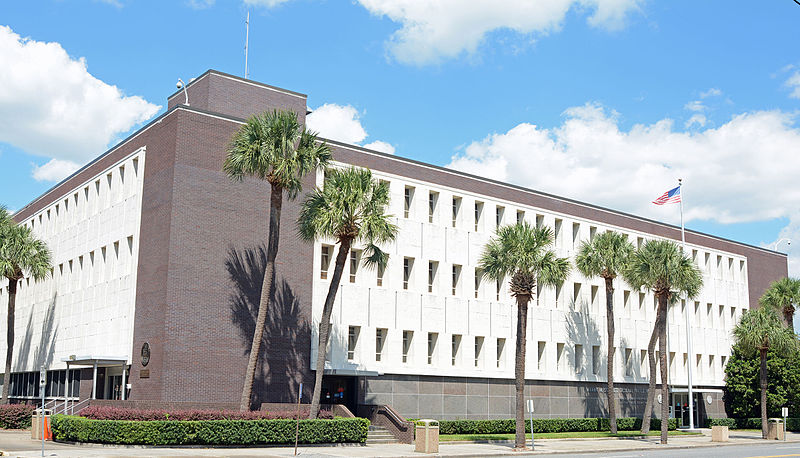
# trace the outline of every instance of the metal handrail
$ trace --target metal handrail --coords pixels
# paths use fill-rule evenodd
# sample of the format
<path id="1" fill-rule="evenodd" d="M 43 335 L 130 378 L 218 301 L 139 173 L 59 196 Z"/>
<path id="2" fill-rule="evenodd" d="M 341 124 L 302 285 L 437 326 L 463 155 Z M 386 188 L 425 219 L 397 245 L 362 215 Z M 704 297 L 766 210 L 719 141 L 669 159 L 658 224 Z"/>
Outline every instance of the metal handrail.
<path id="1" fill-rule="evenodd" d="M 93 399 L 89 398 L 88 398 L 84 400 L 70 406 L 70 413 L 71 415 L 75 415 L 76 408 L 77 406 L 77 412 L 80 413 L 84 408 L 88 407 L 88 403 Z M 80 406 L 83 405 L 83 407 Z M 87 404 L 85 405 L 82 404 Z"/>
<path id="2" fill-rule="evenodd" d="M 393 410 L 390 405 L 382 405 L 381 408 L 389 413 L 390 417 L 397 423 L 398 423 L 398 426 L 408 426 L 404 424 L 408 421 L 406 421 L 400 418 Z"/>

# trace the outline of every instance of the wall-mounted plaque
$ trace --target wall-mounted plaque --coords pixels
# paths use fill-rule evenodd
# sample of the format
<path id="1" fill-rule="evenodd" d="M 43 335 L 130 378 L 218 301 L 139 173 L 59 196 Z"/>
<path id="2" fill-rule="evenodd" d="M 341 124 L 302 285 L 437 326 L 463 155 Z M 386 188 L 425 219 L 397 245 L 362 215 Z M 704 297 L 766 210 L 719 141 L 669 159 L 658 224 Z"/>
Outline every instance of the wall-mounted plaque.
<path id="1" fill-rule="evenodd" d="M 150 347 L 148 342 L 146 342 L 142 345 L 141 354 L 141 362 L 142 366 L 147 366 L 149 362 L 151 353 L 150 351 Z"/>
<path id="2" fill-rule="evenodd" d="M 143 379 L 146 378 L 150 378 L 149 369 L 143 369 L 139 371 L 139 377 Z"/>

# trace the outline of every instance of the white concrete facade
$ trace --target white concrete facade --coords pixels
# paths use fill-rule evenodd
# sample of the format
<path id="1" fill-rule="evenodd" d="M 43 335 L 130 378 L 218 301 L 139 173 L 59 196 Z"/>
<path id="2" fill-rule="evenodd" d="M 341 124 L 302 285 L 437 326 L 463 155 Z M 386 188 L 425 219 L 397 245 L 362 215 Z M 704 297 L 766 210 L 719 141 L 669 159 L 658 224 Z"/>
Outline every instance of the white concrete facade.
<path id="1" fill-rule="evenodd" d="M 542 287 L 538 299 L 530 305 L 527 342 L 526 378 L 540 380 L 602 382 L 606 377 L 606 332 L 605 287 L 602 278 L 584 278 L 574 267 L 574 256 L 580 242 L 608 229 L 625 233 L 635 245 L 656 236 L 561 214 L 399 176 L 374 172 L 375 178 L 390 182 L 391 202 L 389 210 L 400 229 L 396 242 L 386 248 L 391 257 L 379 285 L 378 272 L 359 267 L 353 277 L 350 262 L 346 265 L 332 316 L 333 325 L 329 368 L 346 372 L 497 378 L 513 379 L 514 367 L 516 304 L 507 292 L 507 281 L 498 286 L 485 279 L 476 284 L 475 273 L 483 247 L 499 224 L 513 224 L 520 216 L 530 223 L 556 228 L 556 254 L 569 258 L 574 268 L 561 289 Z M 724 365 L 732 348 L 731 329 L 748 307 L 747 258 L 697 245 L 686 246 L 703 273 L 704 287 L 697 298 L 670 306 L 668 339 L 670 380 L 674 386 L 687 385 L 687 364 L 692 364 L 694 386 L 723 387 Z M 647 383 L 646 350 L 655 317 L 655 302 L 652 292 L 634 290 L 620 279 L 615 281 L 616 355 L 616 382 Z M 317 329 L 337 250 L 331 240 L 314 244 L 314 329 Z M 686 313 L 690 313 L 694 357 L 687 356 Z M 322 247 L 328 247 L 328 276 L 322 275 Z M 411 264 L 407 286 L 403 286 L 405 263 Z M 358 331 L 354 347 L 349 340 L 351 331 Z M 317 346 L 312 345 L 311 364 L 313 370 Z M 429 335 L 435 339 L 429 359 Z M 434 198 L 433 212 L 429 212 L 431 192 Z M 434 272 L 429 285 L 429 266 Z M 453 200 L 457 207 L 454 220 Z"/>
<path id="2" fill-rule="evenodd" d="M 38 371 L 43 364 L 50 370 L 63 370 L 67 365 L 60 359 L 72 355 L 113 355 L 131 360 L 142 194 L 146 149 L 141 148 L 60 197 L 39 212 L 19 223 L 32 229 L 35 236 L 47 243 L 52 252 L 53 269 L 48 279 L 37 282 L 29 278 L 21 280 L 16 300 L 15 339 L 12 372 Z M 7 280 L 1 280 L 0 288 L 0 333 L 5 336 L 8 294 Z M 5 356 L 6 344 L 3 338 L 0 350 Z"/>

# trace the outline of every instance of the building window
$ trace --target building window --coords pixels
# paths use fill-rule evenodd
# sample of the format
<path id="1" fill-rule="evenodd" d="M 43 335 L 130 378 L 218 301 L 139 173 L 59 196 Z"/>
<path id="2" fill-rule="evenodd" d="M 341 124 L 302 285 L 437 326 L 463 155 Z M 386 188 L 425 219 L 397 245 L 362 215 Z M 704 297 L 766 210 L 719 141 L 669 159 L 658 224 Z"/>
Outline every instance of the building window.
<path id="1" fill-rule="evenodd" d="M 350 272 L 349 279 L 350 283 L 356 283 L 356 277 L 359 265 L 360 257 L 360 250 L 351 250 L 350 255 Z"/>
<path id="2" fill-rule="evenodd" d="M 574 364 L 575 372 L 579 374 L 583 371 L 583 345 L 577 344 L 574 347 Z"/>
<path id="3" fill-rule="evenodd" d="M 574 283 L 573 286 L 573 302 L 574 306 L 578 307 L 580 306 L 581 290 L 581 284 L 579 283 Z"/>
<path id="4" fill-rule="evenodd" d="M 403 267 L 403 289 L 408 291 L 411 278 L 414 260 L 413 258 L 405 257 Z"/>
<path id="5" fill-rule="evenodd" d="M 562 230 L 563 222 L 561 219 L 555 219 L 554 226 L 554 245 L 557 249 L 562 248 L 563 242 Z"/>
<path id="6" fill-rule="evenodd" d="M 623 307 L 624 313 L 626 316 L 630 316 L 630 295 L 631 291 L 625 290 L 623 292 Z"/>
<path id="7" fill-rule="evenodd" d="M 462 336 L 454 334 L 451 340 L 451 365 L 456 366 L 460 356 L 460 349 Z"/>
<path id="8" fill-rule="evenodd" d="M 556 285 L 555 290 L 556 299 L 555 304 L 555 306 L 557 309 L 562 302 L 562 285 Z"/>
<path id="9" fill-rule="evenodd" d="M 501 368 L 504 366 L 505 354 L 505 348 L 506 338 L 497 338 L 497 345 L 496 358 L 497 368 Z"/>
<path id="10" fill-rule="evenodd" d="M 639 295 L 639 304 L 640 312 L 644 313 L 645 299 L 646 296 L 645 293 L 640 292 Z"/>
<path id="11" fill-rule="evenodd" d="M 565 363 L 564 353 L 564 349 L 565 343 L 557 343 L 556 354 L 556 364 L 558 372 L 563 372 Z"/>
<path id="12" fill-rule="evenodd" d="M 320 278 L 324 280 L 328 278 L 328 269 L 330 264 L 331 254 L 331 246 L 326 245 L 322 245 L 321 250 Z"/>
<path id="13" fill-rule="evenodd" d="M 431 366 L 434 362 L 436 352 L 438 337 L 438 333 L 428 332 L 427 349 L 427 363 Z"/>
<path id="14" fill-rule="evenodd" d="M 413 331 L 408 330 L 404 330 L 403 333 L 402 361 L 404 363 L 408 363 L 408 358 L 411 348 L 413 337 Z"/>
<path id="15" fill-rule="evenodd" d="M 537 364 L 537 369 L 542 372 L 545 368 L 545 358 L 546 342 L 542 341 L 538 341 Z"/>
<path id="16" fill-rule="evenodd" d="M 499 279 L 497 279 L 496 282 L 496 301 L 499 301 L 500 299 L 501 292 L 502 286 L 502 281 Z"/>
<path id="17" fill-rule="evenodd" d="M 580 223 L 573 223 L 572 228 L 572 237 L 573 249 L 577 248 L 580 236 Z"/>
<path id="18" fill-rule="evenodd" d="M 596 345 L 592 347 L 592 375 L 598 375 L 600 370 L 600 346 Z"/>
<path id="19" fill-rule="evenodd" d="M 452 223 L 452 227 L 457 227 L 458 216 L 459 216 L 462 198 L 453 196 L 452 201 L 452 213 L 451 217 Z"/>
<path id="20" fill-rule="evenodd" d="M 537 228 L 541 228 L 544 224 L 544 215 L 538 214 L 536 216 L 536 226 Z"/>
<path id="21" fill-rule="evenodd" d="M 592 284 L 590 293 L 591 295 L 591 302 L 593 311 L 597 312 L 599 308 L 599 304 L 598 297 L 599 287 Z"/>
<path id="22" fill-rule="evenodd" d="M 474 344 L 474 367 L 478 368 L 482 366 L 482 356 L 484 340 L 484 337 L 476 336 Z"/>
<path id="23" fill-rule="evenodd" d="M 725 319 L 724 312 L 725 306 L 723 305 L 719 305 L 719 326 L 720 328 L 724 328 L 725 324 Z"/>
<path id="24" fill-rule="evenodd" d="M 640 368 L 641 376 L 643 377 L 647 377 L 649 370 L 649 365 L 648 361 L 647 350 L 641 350 L 640 353 Z"/>
<path id="25" fill-rule="evenodd" d="M 428 205 L 428 209 L 429 223 L 433 223 L 439 196 L 438 192 L 431 191 L 429 194 Z"/>
<path id="26" fill-rule="evenodd" d="M 481 202 L 475 202 L 474 207 L 474 231 L 477 232 L 479 228 L 481 222 L 484 204 Z"/>
<path id="27" fill-rule="evenodd" d="M 456 295 L 458 289 L 461 273 L 462 265 L 453 265 L 452 270 L 452 276 L 451 289 L 452 295 Z"/>
<path id="28" fill-rule="evenodd" d="M 516 217 L 517 224 L 519 224 L 523 222 L 525 218 L 525 211 L 521 210 L 517 210 Z"/>
<path id="29" fill-rule="evenodd" d="M 696 369 L 698 378 L 701 379 L 703 378 L 703 366 L 701 362 L 702 362 L 702 355 L 698 354 L 696 356 Z"/>
<path id="30" fill-rule="evenodd" d="M 624 357 L 625 371 L 625 375 L 629 377 L 633 375 L 632 358 L 632 349 L 626 347 Z"/>
<path id="31" fill-rule="evenodd" d="M 482 274 L 480 269 L 476 268 L 474 272 L 474 297 L 478 300 L 479 296 L 481 281 Z"/>
<path id="32" fill-rule="evenodd" d="M 637 237 L 637 241 L 636 245 L 637 249 L 641 249 L 644 240 L 643 237 Z"/>
<path id="33" fill-rule="evenodd" d="M 385 266 L 381 266 L 383 265 L 377 267 L 377 275 L 376 286 L 381 287 L 383 283 L 383 279 L 385 272 Z"/>
<path id="34" fill-rule="evenodd" d="M 496 209 L 496 227 L 500 227 L 503 223 L 503 220 L 505 208 L 502 206 L 497 206 Z"/>
<path id="35" fill-rule="evenodd" d="M 385 342 L 388 330 L 378 328 L 380 329 L 376 329 L 376 361 L 379 362 L 382 360 L 382 356 Z"/>
<path id="36" fill-rule="evenodd" d="M 428 293 L 432 293 L 433 291 L 437 273 L 438 269 L 438 262 L 434 261 L 429 261 L 428 266 Z"/>
<path id="37" fill-rule="evenodd" d="M 410 212 L 412 207 L 414 192 L 414 187 L 406 186 L 404 192 L 404 217 L 409 219 Z"/>
<path id="38" fill-rule="evenodd" d="M 348 335 L 348 346 L 347 359 L 351 361 L 354 359 L 358 341 L 360 330 L 360 326 L 349 326 Z"/>
<path id="39" fill-rule="evenodd" d="M 591 241 L 593 241 L 597 233 L 597 227 L 593 226 L 590 226 L 590 230 L 589 239 Z"/>

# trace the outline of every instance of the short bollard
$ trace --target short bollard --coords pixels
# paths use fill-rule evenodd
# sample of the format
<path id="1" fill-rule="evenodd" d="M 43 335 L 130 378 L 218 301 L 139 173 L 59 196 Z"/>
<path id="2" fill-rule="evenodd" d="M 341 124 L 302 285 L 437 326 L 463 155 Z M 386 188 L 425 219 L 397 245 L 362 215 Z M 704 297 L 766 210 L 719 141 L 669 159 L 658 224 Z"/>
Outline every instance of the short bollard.
<path id="1" fill-rule="evenodd" d="M 729 426 L 712 426 L 712 442 L 725 442 L 729 441 Z"/>
<path id="2" fill-rule="evenodd" d="M 415 451 L 425 453 L 439 453 L 439 423 L 435 420 L 425 419 L 416 421 L 415 436 Z"/>

